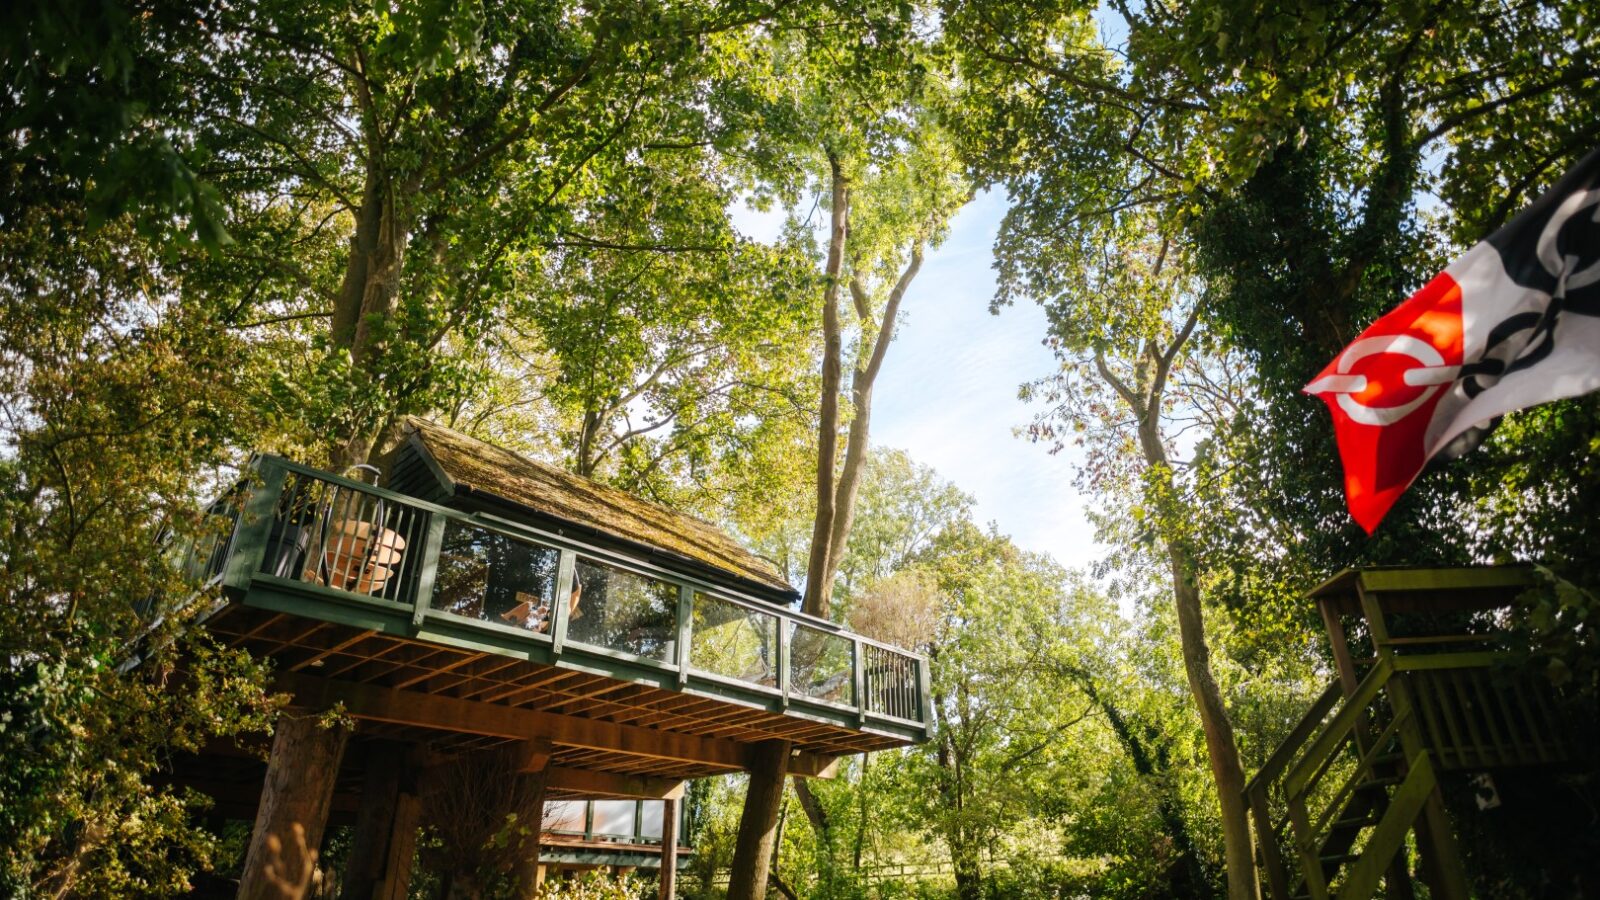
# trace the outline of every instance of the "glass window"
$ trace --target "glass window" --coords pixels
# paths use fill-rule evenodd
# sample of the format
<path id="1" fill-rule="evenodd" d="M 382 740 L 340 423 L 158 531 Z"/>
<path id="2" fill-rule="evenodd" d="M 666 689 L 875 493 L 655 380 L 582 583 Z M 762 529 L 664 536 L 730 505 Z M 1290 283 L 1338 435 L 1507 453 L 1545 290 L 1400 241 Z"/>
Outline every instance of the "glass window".
<path id="1" fill-rule="evenodd" d="M 809 627 L 795 624 L 791 639 L 791 688 L 796 694 L 820 700 L 853 706 L 855 702 L 852 663 L 853 641 L 848 638 Z"/>
<path id="2" fill-rule="evenodd" d="M 559 560 L 559 551 L 447 519 L 437 568 L 431 607 L 449 613 L 539 632 L 547 631 Z"/>
<path id="3" fill-rule="evenodd" d="M 585 801 L 574 800 L 550 801 L 544 805 L 543 831 L 583 834 L 586 826 L 587 805 Z"/>
<path id="4" fill-rule="evenodd" d="M 776 657 L 777 616 L 697 592 L 694 599 L 692 632 L 690 643 L 691 665 L 698 670 L 755 684 L 777 687 Z"/>
<path id="5" fill-rule="evenodd" d="M 640 804 L 640 818 L 639 833 L 642 838 L 660 840 L 662 836 L 663 817 L 665 802 L 658 800 L 642 800 Z"/>
<path id="6" fill-rule="evenodd" d="M 678 586 L 579 557 L 576 562 L 573 603 L 567 629 L 567 639 L 665 661 L 671 661 L 675 650 Z"/>
<path id="7" fill-rule="evenodd" d="M 594 813 L 593 833 L 596 838 L 615 839 L 630 839 L 634 836 L 637 807 L 637 801 L 631 800 L 593 800 Z"/>

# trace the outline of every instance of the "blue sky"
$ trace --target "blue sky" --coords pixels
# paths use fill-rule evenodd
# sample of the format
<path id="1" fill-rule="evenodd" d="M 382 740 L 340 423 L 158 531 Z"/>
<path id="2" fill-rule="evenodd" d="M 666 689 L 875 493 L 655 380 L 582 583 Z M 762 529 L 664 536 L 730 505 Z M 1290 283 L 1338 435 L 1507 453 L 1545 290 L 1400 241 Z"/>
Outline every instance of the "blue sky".
<path id="1" fill-rule="evenodd" d="M 1035 304 L 1017 304 L 994 316 L 987 309 L 993 293 L 992 245 L 1006 207 L 1004 195 L 983 193 L 955 218 L 948 240 L 929 255 L 903 301 L 901 323 L 874 392 L 873 444 L 903 449 L 975 498 L 980 521 L 994 523 L 1024 549 L 1044 553 L 1069 566 L 1085 566 L 1098 556 L 1091 528 L 1084 516 L 1084 500 L 1073 488 L 1071 450 L 1055 456 L 1015 432 L 1029 422 L 1032 410 L 1016 397 L 1019 385 L 1052 372 L 1055 363 L 1042 343 L 1046 317 Z M 735 218 L 742 231 L 757 239 L 775 235 L 782 214 L 759 215 L 736 209 Z"/>

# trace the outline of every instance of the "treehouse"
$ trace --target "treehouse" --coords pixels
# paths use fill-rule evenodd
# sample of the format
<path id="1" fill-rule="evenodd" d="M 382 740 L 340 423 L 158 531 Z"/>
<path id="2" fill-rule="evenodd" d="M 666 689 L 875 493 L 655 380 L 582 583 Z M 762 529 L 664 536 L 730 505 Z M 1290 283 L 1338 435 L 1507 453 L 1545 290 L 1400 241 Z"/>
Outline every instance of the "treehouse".
<path id="1" fill-rule="evenodd" d="M 410 420 L 403 442 L 385 458 L 383 487 L 263 455 L 238 489 L 211 509 L 219 521 L 216 542 L 190 555 L 195 574 L 220 586 L 222 597 L 203 621 L 216 638 L 275 662 L 276 686 L 307 714 L 338 708 L 355 725 L 345 744 L 289 715 L 280 720 L 267 763 L 221 750 L 190 762 L 175 773 L 256 817 L 255 860 L 263 832 L 301 823 L 313 847 L 330 813 L 355 817 L 362 857 L 355 896 L 403 897 L 418 813 L 416 780 L 464 756 L 492 750 L 514 753 L 519 776 L 536 777 L 546 800 L 660 800 L 664 834 L 631 833 L 630 853 L 656 845 L 666 893 L 675 863 L 676 825 L 685 780 L 749 770 L 754 788 L 792 777 L 826 777 L 839 757 L 920 742 L 929 734 L 928 661 L 792 610 L 797 595 L 776 570 L 713 526 L 422 420 Z M 578 842 L 570 825 L 545 836 L 592 864 L 621 843 L 593 830 L 593 808 Z M 245 864 L 243 896 L 262 875 L 260 861 Z"/>
<path id="2" fill-rule="evenodd" d="M 1542 675 L 1520 664 L 1505 640 L 1513 601 L 1535 581 L 1530 569 L 1515 567 L 1440 569 L 1374 569 L 1344 572 L 1311 592 L 1328 634 L 1338 675 L 1245 788 L 1264 895 L 1274 900 L 1372 897 L 1382 881 L 1388 898 L 1413 896 L 1406 850 L 1407 834 L 1415 833 L 1420 877 L 1434 898 L 1465 899 L 1469 894 L 1456 837 L 1465 817 L 1481 815 L 1502 803 L 1536 817 L 1548 816 L 1550 776 L 1574 759 L 1575 749 Z M 1460 788 L 1449 795 L 1477 794 L 1477 804 L 1446 804 L 1440 785 Z"/>

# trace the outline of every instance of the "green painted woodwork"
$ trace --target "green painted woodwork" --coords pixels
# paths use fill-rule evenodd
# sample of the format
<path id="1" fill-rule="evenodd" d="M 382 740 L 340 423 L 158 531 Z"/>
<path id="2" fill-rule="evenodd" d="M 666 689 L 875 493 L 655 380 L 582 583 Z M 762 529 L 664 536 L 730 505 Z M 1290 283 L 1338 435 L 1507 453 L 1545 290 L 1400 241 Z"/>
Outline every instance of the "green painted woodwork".
<path id="1" fill-rule="evenodd" d="M 1429 755 L 1424 752 L 1411 762 L 1406 779 L 1390 798 L 1389 806 L 1369 837 L 1367 848 L 1349 869 L 1338 894 L 1339 900 L 1365 900 L 1375 894 L 1380 880 L 1396 854 L 1404 845 L 1406 835 L 1419 817 L 1428 798 L 1435 788 L 1436 780 Z"/>
<path id="2" fill-rule="evenodd" d="M 229 553 L 221 566 L 224 586 L 241 589 L 248 585 L 253 574 L 259 571 L 268 541 L 276 504 L 285 482 L 286 472 L 265 459 L 256 471 L 261 483 L 248 493 L 236 525 Z"/>
<path id="3" fill-rule="evenodd" d="M 679 671 L 678 685 L 680 688 L 687 684 L 690 670 L 690 651 L 692 636 L 693 617 L 692 613 L 693 589 L 686 585 L 681 585 L 677 611 L 677 650 L 676 661 Z"/>
<path id="4" fill-rule="evenodd" d="M 1382 660 L 1363 681 L 1357 691 L 1342 707 L 1328 724 L 1317 735 L 1310 748 L 1288 772 L 1285 782 L 1285 793 L 1292 798 L 1303 797 L 1307 789 L 1326 768 L 1331 756 L 1346 744 L 1357 725 L 1365 722 L 1368 708 L 1386 684 L 1392 672 L 1392 664 Z"/>
<path id="5" fill-rule="evenodd" d="M 1335 682 L 1247 786 L 1245 796 L 1255 827 L 1266 897 L 1281 900 L 1294 896 L 1364 900 L 1372 896 L 1414 827 L 1427 834 L 1441 856 L 1454 857 L 1454 841 L 1434 790 L 1438 771 L 1561 762 L 1571 757 L 1560 742 L 1557 722 L 1542 712 L 1537 691 L 1519 671 L 1507 668 L 1506 654 L 1466 653 L 1381 659 L 1343 705 Z M 1358 855 L 1328 861 L 1326 850 L 1341 822 L 1365 821 L 1360 830 L 1371 828 Z M 1387 810 L 1375 824 L 1359 815 L 1358 791 L 1378 789 L 1387 792 Z M 1291 877 L 1280 839 L 1286 828 L 1292 835 L 1292 855 L 1298 862 L 1298 881 Z M 1339 758 L 1355 761 L 1335 788 L 1323 784 Z M 1436 896 L 1465 898 L 1465 885 L 1457 882 L 1435 890 Z M 1387 786 L 1396 767 L 1405 774 L 1391 793 Z M 1274 800 L 1283 811 L 1282 818 L 1273 817 Z M 1325 877 L 1324 866 L 1333 868 L 1332 878 Z"/>
<path id="6" fill-rule="evenodd" d="M 422 554 L 422 564 L 420 569 L 413 615 L 413 624 L 420 627 L 423 623 L 432 598 L 446 519 L 441 516 L 434 516 L 430 518 Z"/>
<path id="7" fill-rule="evenodd" d="M 930 731 L 927 659 L 844 631 L 836 625 L 661 568 L 653 563 L 504 518 L 463 512 L 305 467 L 276 457 L 260 456 L 227 555 L 218 566 L 231 597 L 247 606 L 465 649 L 499 654 L 684 693 L 690 693 L 911 742 L 923 740 Z M 292 479 L 309 479 L 412 517 L 427 516 L 418 541 L 405 548 L 391 588 L 401 599 L 388 599 L 262 571 L 279 503 Z M 500 622 L 468 617 L 432 608 L 445 522 L 454 521 L 561 551 L 548 635 Z M 677 587 L 676 647 L 666 662 L 567 640 L 568 604 L 578 554 Z M 693 638 L 692 607 L 697 594 L 778 617 L 778 685 L 776 689 L 700 672 L 688 665 Z M 842 704 L 806 697 L 791 686 L 790 630 L 798 624 L 851 642 L 852 703 Z M 917 691 L 916 720 L 888 715 L 864 688 L 863 646 L 872 646 L 912 661 L 905 669 L 913 682 L 894 689 Z"/>
<path id="8" fill-rule="evenodd" d="M 1465 591 L 1519 589 L 1535 584 L 1535 574 L 1529 566 L 1483 566 L 1478 567 L 1416 568 L 1381 567 L 1342 570 L 1310 591 L 1307 596 L 1314 598 L 1335 594 L 1353 593 L 1359 590 L 1375 593 L 1415 591 Z"/>
<path id="9" fill-rule="evenodd" d="M 1508 566 L 1504 567 L 1417 569 L 1391 569 L 1377 568 L 1365 570 L 1360 575 L 1361 588 L 1370 593 L 1382 593 L 1408 591 L 1465 591 L 1513 589 L 1526 587 L 1536 583 L 1532 569 Z"/>
<path id="10" fill-rule="evenodd" d="M 1403 672 L 1448 669 L 1488 668 L 1513 662 L 1513 658 L 1508 653 L 1489 651 L 1465 653 L 1444 653 L 1420 655 L 1394 656 L 1393 661 L 1394 670 Z"/>
<path id="11" fill-rule="evenodd" d="M 1432 884 L 1432 896 L 1454 900 L 1468 897 L 1453 836 L 1437 787 L 1440 772 L 1558 763 L 1571 758 L 1545 690 L 1512 653 L 1489 649 L 1458 650 L 1461 645 L 1495 645 L 1494 634 L 1432 634 L 1391 638 L 1387 618 L 1397 611 L 1465 612 L 1507 605 L 1533 578 L 1532 570 L 1522 567 L 1456 569 L 1377 569 L 1342 573 L 1314 590 L 1338 652 L 1345 633 L 1340 616 L 1360 615 L 1378 656 L 1363 672 L 1346 652 L 1342 661 L 1343 680 L 1331 684 L 1251 780 L 1243 793 L 1253 822 L 1264 896 L 1277 900 L 1299 897 L 1367 900 L 1386 878 L 1410 877 L 1401 852 L 1414 829 L 1418 844 L 1439 861 L 1440 883 Z"/>

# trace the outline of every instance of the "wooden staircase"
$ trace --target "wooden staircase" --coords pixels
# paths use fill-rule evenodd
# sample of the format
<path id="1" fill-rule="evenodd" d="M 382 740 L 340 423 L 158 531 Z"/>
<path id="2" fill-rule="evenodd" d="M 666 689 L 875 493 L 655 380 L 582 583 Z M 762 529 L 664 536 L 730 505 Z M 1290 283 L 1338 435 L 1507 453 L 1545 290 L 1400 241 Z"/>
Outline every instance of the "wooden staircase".
<path id="1" fill-rule="evenodd" d="M 1558 764 L 1573 758 L 1545 688 L 1504 650 L 1458 651 L 1456 647 L 1497 643 L 1484 633 L 1390 637 L 1381 591 L 1355 580 L 1357 606 L 1347 603 L 1342 612 L 1364 614 L 1363 632 L 1378 653 L 1362 673 L 1349 652 L 1337 593 L 1320 595 L 1341 676 L 1322 693 L 1244 790 L 1253 825 L 1263 895 L 1274 900 L 1367 900 L 1383 886 L 1389 898 L 1412 897 L 1412 871 L 1405 848 L 1408 834 L 1415 832 L 1421 878 L 1437 900 L 1467 900 L 1467 883 L 1438 785 L 1444 773 Z M 1392 592 L 1408 615 L 1419 610 L 1404 601 L 1419 590 L 1414 578 Z M 1452 609 L 1485 608 L 1479 595 L 1470 606 L 1459 603 Z M 1518 583 L 1500 571 L 1494 586 Z M 1480 570 L 1468 570 L 1479 583 L 1493 581 Z M 1437 595 L 1437 583 L 1420 582 Z"/>

